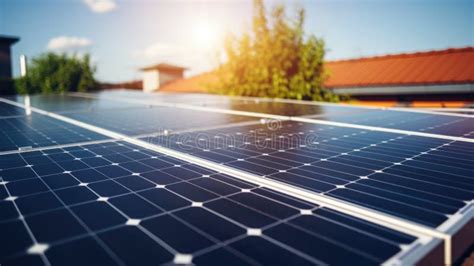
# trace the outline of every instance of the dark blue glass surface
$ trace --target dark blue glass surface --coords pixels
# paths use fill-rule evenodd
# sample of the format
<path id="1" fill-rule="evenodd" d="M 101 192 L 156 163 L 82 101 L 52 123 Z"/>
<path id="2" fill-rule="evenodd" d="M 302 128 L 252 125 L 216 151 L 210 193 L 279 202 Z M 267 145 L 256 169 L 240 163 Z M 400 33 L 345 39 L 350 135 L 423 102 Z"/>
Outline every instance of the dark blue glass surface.
<path id="1" fill-rule="evenodd" d="M 63 122 L 53 118 L 37 114 L 31 114 L 33 115 L 8 118 L 0 118 L 0 151 L 18 150 L 19 148 L 38 147 L 75 143 L 108 139 L 104 136 L 96 133 L 68 123 Z"/>
<path id="2" fill-rule="evenodd" d="M 344 254 L 355 261 L 371 264 L 381 263 L 401 251 L 400 244 L 411 244 L 417 238 L 278 193 L 229 176 L 122 142 L 105 143 L 21 153 L 0 156 L 0 161 L 7 162 L 0 172 L 0 177 L 7 182 L 0 186 L 2 198 L 0 202 L 0 234 L 10 241 L 0 241 L 0 264 L 21 263 L 27 265 L 50 264 L 93 265 L 153 265 L 172 262 L 181 256 L 190 256 L 193 263 L 205 265 L 212 264 L 298 263 L 305 264 L 334 262 L 338 254 Z M 26 252 L 36 244 L 47 245 L 43 257 Z M 309 239 L 329 248 L 324 255 L 309 245 L 303 245 Z M 66 170 L 71 160 L 86 164 L 86 169 Z M 347 247 L 344 243 L 356 240 L 364 244 L 354 248 Z M 282 236 L 278 231 L 295 230 L 292 236 Z M 107 165 L 92 163 L 94 159 L 104 160 Z M 343 233 L 320 231 L 338 229 Z M 15 196 L 15 202 L 4 199 Z"/>
<path id="3" fill-rule="evenodd" d="M 474 198 L 474 182 L 472 166 L 474 157 L 470 151 L 474 146 L 470 143 L 345 128 L 289 122 L 277 122 L 275 128 L 271 124 L 242 126 L 143 139 L 148 141 L 255 174 L 354 203 L 435 228 L 448 219 L 448 215 L 454 214 Z"/>
<path id="4" fill-rule="evenodd" d="M 143 107 L 139 108 L 112 110 L 106 110 L 87 112 L 68 113 L 64 115 L 77 120 L 130 136 L 147 134 L 162 133 L 166 131 L 182 130 L 213 126 L 224 125 L 232 123 L 254 120 L 257 118 L 243 116 L 222 114 L 210 112 L 198 111 L 167 107 Z"/>

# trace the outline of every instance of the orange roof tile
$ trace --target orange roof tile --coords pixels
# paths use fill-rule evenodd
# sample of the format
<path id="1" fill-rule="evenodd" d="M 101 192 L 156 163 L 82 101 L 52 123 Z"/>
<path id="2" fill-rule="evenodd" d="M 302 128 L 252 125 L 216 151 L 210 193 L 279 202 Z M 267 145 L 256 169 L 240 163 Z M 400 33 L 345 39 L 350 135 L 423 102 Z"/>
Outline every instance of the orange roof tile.
<path id="1" fill-rule="evenodd" d="M 411 107 L 435 107 L 454 108 L 462 108 L 466 107 L 469 102 L 467 101 L 442 101 L 438 102 L 428 101 L 414 101 L 411 103 Z"/>
<path id="2" fill-rule="evenodd" d="M 439 51 L 435 51 L 393 55 L 327 62 L 326 67 L 329 73 L 329 77 L 325 84 L 328 88 L 350 87 L 392 86 L 438 84 L 449 84 L 474 83 L 474 47 L 451 49 Z"/>
<path id="3" fill-rule="evenodd" d="M 210 83 L 216 82 L 218 78 L 214 73 L 210 72 L 202 74 L 192 77 L 178 80 L 170 82 L 162 86 L 159 90 L 161 92 L 176 92 L 197 93 L 204 93 L 208 91 L 206 85 Z"/>
<path id="4" fill-rule="evenodd" d="M 376 107 L 394 107 L 399 103 L 396 101 L 369 101 L 371 100 L 365 101 L 353 101 L 355 100 L 351 101 L 345 102 L 346 104 L 355 105 L 373 106 Z"/>

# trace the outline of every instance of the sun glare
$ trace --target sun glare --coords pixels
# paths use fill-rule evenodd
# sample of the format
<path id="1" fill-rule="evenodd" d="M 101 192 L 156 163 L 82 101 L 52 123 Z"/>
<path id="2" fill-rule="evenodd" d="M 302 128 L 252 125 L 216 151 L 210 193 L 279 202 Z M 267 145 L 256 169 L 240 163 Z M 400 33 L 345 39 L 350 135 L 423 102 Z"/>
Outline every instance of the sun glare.
<path id="1" fill-rule="evenodd" d="M 214 24 L 207 21 L 202 21 L 198 23 L 193 27 L 193 40 L 195 44 L 199 46 L 204 47 L 214 46 L 218 40 L 219 32 L 218 27 Z"/>

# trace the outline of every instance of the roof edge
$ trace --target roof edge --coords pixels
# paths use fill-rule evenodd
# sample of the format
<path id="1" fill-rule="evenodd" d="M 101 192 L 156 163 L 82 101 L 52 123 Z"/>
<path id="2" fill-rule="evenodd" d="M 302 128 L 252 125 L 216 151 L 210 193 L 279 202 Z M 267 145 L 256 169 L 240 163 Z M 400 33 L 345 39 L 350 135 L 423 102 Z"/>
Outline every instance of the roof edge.
<path id="1" fill-rule="evenodd" d="M 452 48 L 445 49 L 439 50 L 432 50 L 408 53 L 400 53 L 384 55 L 374 56 L 363 57 L 348 59 L 342 59 L 338 60 L 326 61 L 326 63 L 333 64 L 352 62 L 370 61 L 401 58 L 406 58 L 424 56 L 433 55 L 448 54 L 452 53 L 469 52 L 474 52 L 474 46 L 466 46 L 468 47 Z"/>
<path id="2" fill-rule="evenodd" d="M 10 43 L 11 44 L 13 44 L 19 41 L 20 39 L 19 37 L 6 35 L 0 35 L 0 40 L 2 41 L 6 41 Z"/>
<path id="3" fill-rule="evenodd" d="M 465 84 L 468 85 L 472 85 L 474 84 L 474 80 L 462 80 L 460 81 L 451 81 L 429 82 L 408 82 L 402 83 L 404 82 L 382 83 L 374 83 L 366 84 L 368 83 L 362 84 L 364 83 L 356 84 L 343 84 L 331 86 L 326 86 L 324 87 L 328 89 L 351 88 L 360 88 L 383 87 L 396 87 L 401 86 L 399 87 L 410 86 L 424 86 L 441 85 L 445 86 L 454 85 L 461 85 Z"/>
<path id="4" fill-rule="evenodd" d="M 139 70 L 144 71 L 157 69 L 158 70 L 164 70 L 181 71 L 185 71 L 189 69 L 188 67 L 183 67 L 166 63 L 158 63 L 160 64 L 156 64 L 140 68 Z"/>

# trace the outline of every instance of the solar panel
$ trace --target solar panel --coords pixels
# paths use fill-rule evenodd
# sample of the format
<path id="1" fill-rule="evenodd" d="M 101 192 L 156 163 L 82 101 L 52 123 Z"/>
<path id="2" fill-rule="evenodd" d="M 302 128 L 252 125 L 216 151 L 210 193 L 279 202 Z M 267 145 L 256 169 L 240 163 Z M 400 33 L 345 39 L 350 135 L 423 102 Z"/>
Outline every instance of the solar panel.
<path id="1" fill-rule="evenodd" d="M 99 99 L 80 97 L 74 97 L 62 94 L 48 94 L 46 95 L 32 95 L 28 97 L 32 106 L 48 111 L 58 113 L 82 112 L 93 111 L 101 111 L 113 109 L 124 109 L 142 107 L 141 105 L 130 103 L 120 103 L 112 101 L 103 101 Z M 19 103 L 24 103 L 26 97 L 22 96 L 12 96 L 11 99 Z"/>
<path id="2" fill-rule="evenodd" d="M 231 98 L 223 96 L 207 94 L 178 93 L 165 93 L 161 94 L 153 93 L 143 93 L 139 91 L 125 90 L 111 90 L 100 93 L 88 94 L 78 94 L 72 93 L 68 94 L 69 96 L 95 98 L 100 97 L 98 98 L 104 99 L 115 98 L 122 99 L 126 98 L 130 100 L 148 100 L 152 99 L 154 102 L 175 103 L 190 103 L 200 105 L 207 104 L 224 103 L 234 101 Z"/>
<path id="3" fill-rule="evenodd" d="M 468 137 L 474 130 L 474 118 L 465 117 L 443 116 L 431 114 L 415 113 L 408 115 L 404 112 L 390 111 L 385 110 L 383 111 L 373 111 L 342 116 L 329 116 L 321 118 L 329 121 L 353 123 L 361 125 L 384 127 L 396 129 L 416 131 L 462 137 Z"/>
<path id="4" fill-rule="evenodd" d="M 39 114 L 34 114 L 30 116 L 21 116 L 6 118 L 0 118 L 0 152 L 18 149 L 24 149 L 47 146 L 81 142 L 103 140 L 108 138 L 97 133 L 86 130 L 78 126 L 67 123 Z"/>
<path id="5" fill-rule="evenodd" d="M 288 116 L 316 116 L 314 117 L 338 116 L 359 113 L 364 113 L 369 112 L 372 110 L 364 109 L 357 109 L 353 107 L 349 107 L 329 105 L 298 105 L 282 102 L 270 102 L 266 101 L 258 102 L 247 100 L 233 100 L 225 102 L 220 101 L 207 103 L 208 102 L 200 103 L 200 105 L 223 108 L 241 111 L 245 111 L 270 114 Z"/>
<path id="6" fill-rule="evenodd" d="M 214 113 L 209 113 L 197 111 L 185 110 L 168 107 L 150 107 L 150 108 L 111 110 L 96 112 L 91 112 L 69 113 L 65 115 L 71 118 L 130 136 L 148 134 L 152 134 L 166 131 L 185 130 L 202 127 L 208 127 L 233 123 L 243 122 L 256 119 L 243 116 Z"/>
<path id="7" fill-rule="evenodd" d="M 25 111 L 24 109 L 1 102 L 0 103 L 0 118 L 6 118 L 25 115 Z"/>
<path id="8" fill-rule="evenodd" d="M 438 226 L 456 212 L 468 204 L 474 197 L 473 179 L 471 166 L 474 158 L 470 151 L 474 148 L 474 144 L 426 139 L 387 133 L 343 129 L 332 127 L 290 122 L 285 122 L 278 128 L 270 128 L 266 125 L 235 127 L 202 132 L 202 131 L 143 139 L 219 163 L 317 192 L 346 200 L 405 218 L 429 226 Z M 200 140 L 200 136 L 209 136 Z"/>
<path id="9" fill-rule="evenodd" d="M 452 136 L 458 136 L 473 137 L 469 134 L 474 132 L 474 118 L 465 115 L 457 116 L 450 115 L 450 116 L 428 113 L 421 113 L 413 112 L 408 115 L 404 111 L 383 110 L 372 108 L 363 108 L 351 106 L 345 106 L 305 104 L 297 104 L 286 102 L 277 102 L 265 100 L 256 102 L 255 100 L 233 100 L 228 102 L 218 102 L 214 104 L 205 104 L 208 106 L 241 111 L 246 111 L 276 115 L 291 116 L 304 116 L 310 118 L 328 121 L 350 123 L 360 125 L 383 127 L 395 129 L 416 131 L 447 135 Z"/>
<path id="10" fill-rule="evenodd" d="M 291 264 L 381 264 L 450 263 L 460 255 L 472 241 L 468 233 L 473 226 L 472 150 L 474 144 L 468 139 L 470 130 L 459 116 L 408 113 L 407 123 L 394 124 L 394 129 L 415 130 L 406 132 L 368 128 L 364 126 L 390 127 L 386 121 L 397 121 L 408 112 L 370 110 L 363 108 L 301 104 L 293 102 L 275 102 L 265 99 L 231 98 L 203 95 L 144 94 L 121 92 L 32 97 L 33 115 L 21 114 L 22 97 L 12 101 L 0 99 L 0 111 L 1 131 L 8 139 L 0 155 L 0 233 L 11 241 L 0 241 L 0 264 L 52 265 L 59 264 L 95 265 L 218 264 L 258 265 Z M 443 122 L 444 126 L 432 127 L 445 135 L 416 134 L 434 121 Z M 307 119 L 347 119 L 348 125 L 312 123 Z M 281 121 L 258 118 L 280 118 L 290 120 L 302 116 L 301 121 Z M 371 117 L 367 123 L 350 117 Z M 31 149 L 17 149 L 26 145 Z"/>

